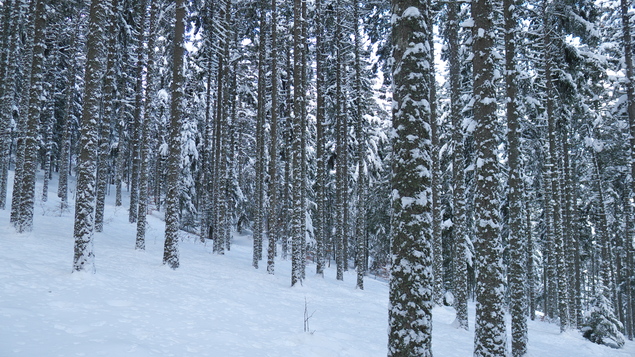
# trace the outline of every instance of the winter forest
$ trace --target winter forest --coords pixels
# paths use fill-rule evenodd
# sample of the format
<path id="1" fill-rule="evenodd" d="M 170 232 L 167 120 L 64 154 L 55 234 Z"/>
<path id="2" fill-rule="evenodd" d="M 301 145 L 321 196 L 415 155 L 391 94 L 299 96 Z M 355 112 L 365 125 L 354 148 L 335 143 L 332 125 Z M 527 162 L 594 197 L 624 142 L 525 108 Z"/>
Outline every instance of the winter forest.
<path id="1" fill-rule="evenodd" d="M 331 268 L 338 282 L 352 276 L 355 289 L 363 292 L 368 279 L 388 281 L 388 356 L 432 356 L 432 309 L 451 306 L 456 330 L 474 331 L 473 356 L 528 356 L 528 322 L 539 319 L 557 325 L 561 334 L 575 332 L 595 343 L 619 349 L 635 337 L 635 81 L 632 31 L 635 6 L 630 0 L 290 0 L 0 0 L 0 208 L 11 213 L 3 224 L 19 235 L 34 231 L 37 208 L 46 203 L 72 218 L 74 250 L 66 252 L 73 274 L 98 272 L 100 256 L 93 243 L 95 235 L 108 230 L 105 208 L 111 196 L 137 234 L 128 238 L 134 250 L 145 250 L 149 213 L 158 211 L 165 222 L 162 263 L 176 272 L 181 266 L 180 244 L 184 235 L 195 236 L 198 244 L 212 248 L 212 255 L 231 255 L 236 234 L 250 236 L 250 266 L 276 276 L 281 263 L 290 262 L 290 286 L 296 289 Z M 468 318 L 468 304 L 475 303 L 475 314 Z"/>

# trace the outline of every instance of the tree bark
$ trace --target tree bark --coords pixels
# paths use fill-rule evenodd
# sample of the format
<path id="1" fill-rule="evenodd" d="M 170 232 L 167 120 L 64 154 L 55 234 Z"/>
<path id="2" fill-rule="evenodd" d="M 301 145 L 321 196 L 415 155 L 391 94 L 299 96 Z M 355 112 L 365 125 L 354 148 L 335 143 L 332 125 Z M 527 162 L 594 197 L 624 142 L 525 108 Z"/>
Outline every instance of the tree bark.
<path id="1" fill-rule="evenodd" d="M 85 75 L 85 87 L 82 112 L 80 144 L 81 149 L 78 159 L 77 196 L 76 200 L 74 234 L 75 242 L 73 271 L 95 271 L 93 245 L 97 148 L 99 109 L 101 97 L 101 82 L 105 69 L 105 51 L 106 39 L 104 34 L 111 3 L 99 0 L 92 0 L 90 10 L 87 41 L 87 55 Z"/>
<path id="2" fill-rule="evenodd" d="M 392 264 L 389 299 L 389 331 L 388 356 L 431 356 L 432 294 L 434 279 L 432 269 L 432 222 L 431 181 L 432 159 L 430 117 L 430 72 L 431 68 L 429 43 L 432 30 L 428 28 L 427 20 L 430 13 L 427 1 L 392 0 L 392 8 L 393 108 L 393 125 L 392 200 L 392 237 L 391 242 Z"/>
<path id="3" fill-rule="evenodd" d="M 179 268 L 178 236 L 180 215 L 179 200 L 179 183 L 181 164 L 181 140 L 180 140 L 183 110 L 182 105 L 184 93 L 184 83 L 183 68 L 184 62 L 185 0 L 176 0 L 176 10 L 174 36 L 174 56 L 172 72 L 172 82 L 171 86 L 172 98 L 170 110 L 169 144 L 168 171 L 167 183 L 165 241 L 164 248 L 163 263 L 173 269 Z"/>

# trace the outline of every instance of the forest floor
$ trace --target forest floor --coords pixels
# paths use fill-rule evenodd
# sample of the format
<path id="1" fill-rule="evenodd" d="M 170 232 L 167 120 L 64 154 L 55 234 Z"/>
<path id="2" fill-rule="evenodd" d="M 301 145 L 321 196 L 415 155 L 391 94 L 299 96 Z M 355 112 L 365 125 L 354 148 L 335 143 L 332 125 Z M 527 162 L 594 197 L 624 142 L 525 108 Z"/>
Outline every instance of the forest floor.
<path id="1" fill-rule="evenodd" d="M 314 276 L 315 266 L 309 262 L 303 286 L 290 287 L 290 261 L 277 260 L 275 275 L 266 274 L 266 262 L 257 270 L 251 266 L 252 244 L 250 235 L 234 235 L 231 250 L 222 256 L 213 254 L 211 244 L 204 245 L 194 236 L 183 233 L 180 245 L 180 267 L 174 271 L 162 265 L 164 225 L 156 212 L 149 217 L 145 251 L 134 250 L 136 225 L 128 223 L 127 208 L 113 206 L 113 195 L 108 197 L 104 232 L 94 234 L 94 246 L 96 273 L 71 273 L 73 254 L 73 201 L 69 211 L 61 212 L 56 194 L 57 182 L 51 182 L 48 203 L 37 200 L 33 232 L 18 235 L 9 222 L 9 210 L 0 210 L 0 356 L 31 356 L 35 357 L 72 356 L 223 356 L 304 356 L 385 356 L 387 352 L 388 286 L 386 282 L 367 277 L 364 291 L 355 289 L 355 271 L 345 273 L 344 281 L 336 281 L 334 267 L 326 269 L 324 278 Z M 629 340 L 620 351 L 588 342 L 576 331 L 560 333 L 556 324 L 539 321 L 529 321 L 529 355 L 566 357 L 635 356 L 635 343 Z M 442 357 L 472 357 L 473 331 L 463 331 L 453 327 L 454 311 L 451 307 L 436 307 L 433 312 L 433 354 Z M 470 304 L 470 326 L 473 330 L 474 304 Z M 308 331 L 305 331 L 305 318 L 308 314 Z"/>

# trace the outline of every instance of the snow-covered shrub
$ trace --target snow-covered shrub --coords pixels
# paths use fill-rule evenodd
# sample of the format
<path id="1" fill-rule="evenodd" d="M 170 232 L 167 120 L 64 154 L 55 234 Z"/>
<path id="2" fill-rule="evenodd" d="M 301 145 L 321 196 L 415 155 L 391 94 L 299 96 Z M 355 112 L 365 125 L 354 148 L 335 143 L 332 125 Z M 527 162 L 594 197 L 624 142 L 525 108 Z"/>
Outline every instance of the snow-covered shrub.
<path id="1" fill-rule="evenodd" d="M 614 313 L 609 300 L 601 293 L 595 297 L 591 303 L 592 308 L 585 313 L 585 321 L 582 327 L 581 331 L 584 337 L 595 343 L 605 345 L 614 348 L 621 348 L 625 342 L 623 334 L 619 331 L 623 328 L 621 322 L 617 319 Z"/>

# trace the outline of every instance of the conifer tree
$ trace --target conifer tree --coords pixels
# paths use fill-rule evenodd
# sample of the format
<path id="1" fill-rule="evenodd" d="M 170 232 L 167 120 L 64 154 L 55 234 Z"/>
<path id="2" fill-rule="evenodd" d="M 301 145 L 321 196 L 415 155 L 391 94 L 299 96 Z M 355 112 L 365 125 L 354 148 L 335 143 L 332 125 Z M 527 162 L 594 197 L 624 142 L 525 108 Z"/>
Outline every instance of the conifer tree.
<path id="1" fill-rule="evenodd" d="M 475 219 L 476 281 L 476 306 L 474 356 L 505 356 L 506 337 L 504 303 L 504 270 L 502 256 L 502 243 L 499 212 L 499 204 L 497 176 L 498 172 L 498 162 L 496 154 L 497 145 L 496 90 L 494 80 L 494 51 L 495 35 L 492 15 L 493 11 L 493 2 L 489 0 L 478 0 L 472 3 L 472 16 L 474 23 L 472 29 L 473 68 L 474 84 L 473 92 L 475 129 L 474 134 L 474 143 L 477 150 L 474 208 Z"/>
<path id="2" fill-rule="evenodd" d="M 429 44 L 432 31 L 428 27 L 429 6 L 427 2 L 404 0 L 393 0 L 392 4 L 393 112 L 393 137 L 392 190 L 392 262 L 389 299 L 389 327 L 388 356 L 431 356 L 432 302 L 433 279 L 432 270 L 431 192 L 431 175 L 432 163 L 430 141 L 430 75 L 432 60 Z"/>
<path id="3" fill-rule="evenodd" d="M 468 294 L 468 284 L 467 269 L 469 252 L 467 243 L 468 235 L 466 224 L 465 172 L 464 135 L 462 126 L 461 77 L 461 65 L 459 47 L 459 22 L 460 2 L 453 1 L 448 4 L 448 15 L 446 33 L 448 45 L 449 78 L 450 90 L 450 116 L 452 128 L 452 139 L 454 150 L 452 165 L 453 185 L 453 224 L 452 228 L 454 237 L 454 266 L 453 283 L 454 307 L 456 311 L 456 323 L 459 328 L 468 330 L 468 322 L 467 306 Z"/>
<path id="4" fill-rule="evenodd" d="M 176 11 L 173 44 L 174 42 L 174 57 L 172 65 L 172 82 L 171 86 L 172 98 L 170 109 L 169 148 L 166 205 L 166 219 L 163 263 L 173 269 L 179 268 L 178 236 L 180 214 L 179 199 L 179 182 L 181 163 L 181 126 L 183 109 L 182 105 L 184 93 L 184 81 L 183 70 L 184 60 L 185 4 L 185 0 L 176 0 Z"/>
<path id="5" fill-rule="evenodd" d="M 25 123 L 25 128 L 22 150 L 17 154 L 21 156 L 22 165 L 21 174 L 15 176 L 15 181 L 21 183 L 13 185 L 20 187 L 16 192 L 14 188 L 14 197 L 17 196 L 16 207 L 11 208 L 17 212 L 15 224 L 18 232 L 27 232 L 32 230 L 35 199 L 35 177 L 37 169 L 37 156 L 39 148 L 38 140 L 40 125 L 40 119 L 42 103 L 45 50 L 47 15 L 46 8 L 47 0 L 38 0 L 34 5 L 34 30 L 31 54 L 32 58 L 30 67 L 27 116 Z"/>
<path id="6" fill-rule="evenodd" d="M 277 23 L 278 19 L 277 0 L 271 0 L 271 102 L 270 144 L 269 151 L 270 156 L 269 165 L 269 185 L 268 190 L 269 194 L 268 235 L 267 264 L 267 270 L 269 274 L 274 274 L 274 261 L 276 253 L 276 243 L 279 235 L 278 230 L 280 224 L 278 213 L 278 187 L 277 168 L 278 146 L 278 58 Z"/>
<path id="7" fill-rule="evenodd" d="M 85 85 L 82 114 L 80 140 L 81 149 L 78 159 L 77 196 L 76 200 L 74 234 L 75 241 L 73 271 L 94 271 L 93 235 L 94 223 L 96 170 L 99 104 L 101 100 L 101 82 L 105 69 L 105 55 L 107 40 L 104 33 L 107 26 L 111 3 L 98 0 L 91 1 L 87 40 L 87 54 L 85 74 Z"/>
<path id="8" fill-rule="evenodd" d="M 517 357 L 525 356 L 527 352 L 526 291 L 526 281 L 528 276 L 526 272 L 526 260 L 527 255 L 523 224 L 523 196 L 522 171 L 520 161 L 520 135 L 517 88 L 518 69 L 516 63 L 517 19 L 515 8 L 518 2 L 511 0 L 504 0 L 503 9 L 505 33 L 505 88 L 507 101 L 506 106 L 507 127 L 508 163 L 509 169 L 507 186 L 508 190 L 509 241 L 510 257 L 508 277 L 510 296 L 510 310 L 512 317 L 512 356 Z"/>

